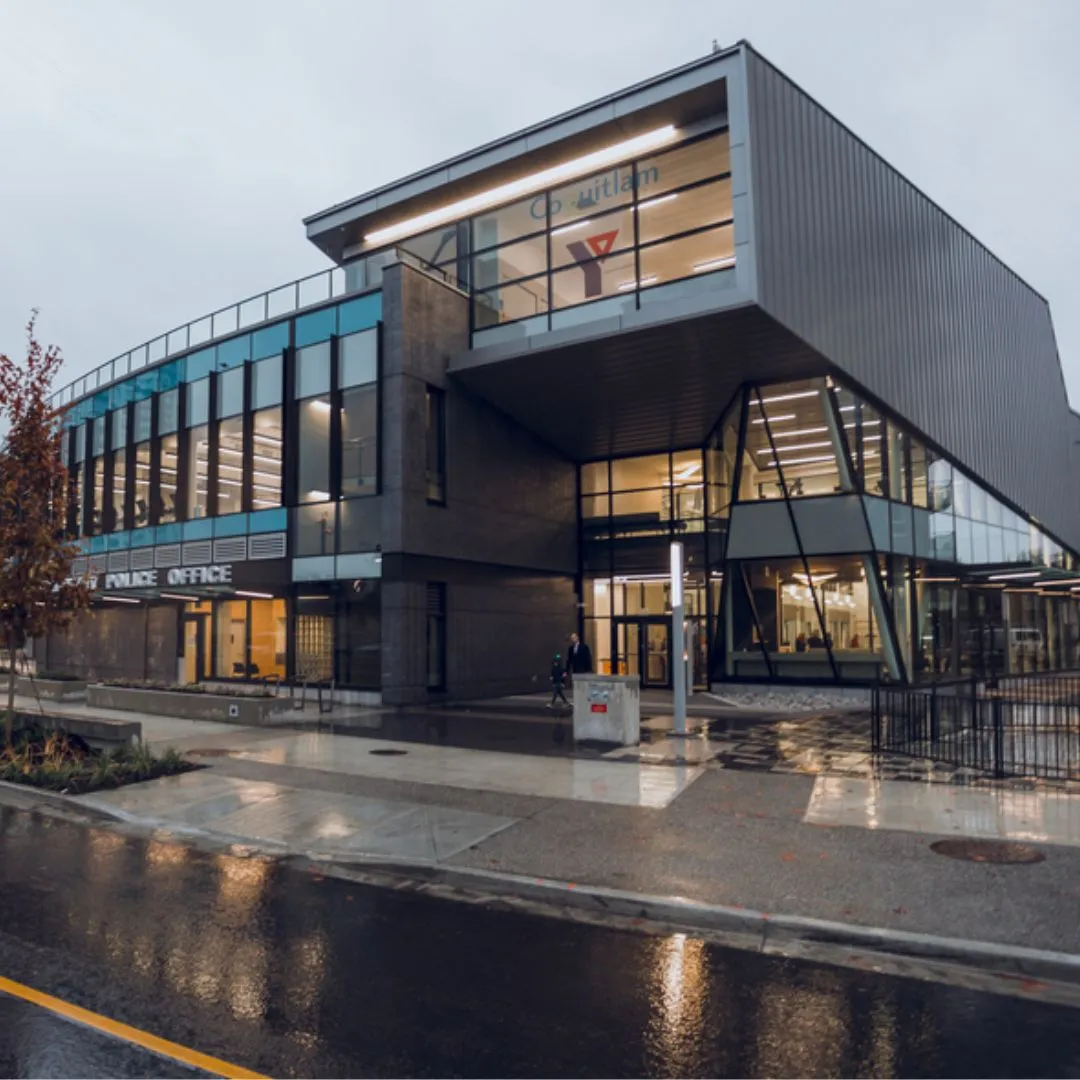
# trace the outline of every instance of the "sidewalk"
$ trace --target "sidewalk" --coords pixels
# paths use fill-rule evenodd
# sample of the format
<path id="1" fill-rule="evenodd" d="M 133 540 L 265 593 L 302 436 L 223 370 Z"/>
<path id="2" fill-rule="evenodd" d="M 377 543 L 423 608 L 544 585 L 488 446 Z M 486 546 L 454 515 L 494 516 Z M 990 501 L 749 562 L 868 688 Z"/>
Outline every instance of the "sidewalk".
<path id="1" fill-rule="evenodd" d="M 823 718 L 759 725 L 754 746 L 733 741 L 731 724 L 716 739 L 700 740 L 721 757 L 701 765 L 659 764 L 616 756 L 546 756 L 288 730 L 144 717 L 145 737 L 155 746 L 174 745 L 208 767 L 204 771 L 66 801 L 141 826 L 325 862 L 435 869 L 488 881 L 493 873 L 554 881 L 855 925 L 1080 954 L 1080 795 L 1028 783 L 961 785 L 884 778 L 880 767 L 856 752 L 855 729 Z M 1025 865 L 991 865 L 942 857 L 930 849 L 942 837 L 984 837 L 1035 846 L 1046 861 Z M 836 725 L 842 737 L 811 754 L 797 742 L 802 731 L 820 732 Z M 754 758 L 771 730 L 780 763 Z M 883 775 L 918 775 L 916 766 Z"/>

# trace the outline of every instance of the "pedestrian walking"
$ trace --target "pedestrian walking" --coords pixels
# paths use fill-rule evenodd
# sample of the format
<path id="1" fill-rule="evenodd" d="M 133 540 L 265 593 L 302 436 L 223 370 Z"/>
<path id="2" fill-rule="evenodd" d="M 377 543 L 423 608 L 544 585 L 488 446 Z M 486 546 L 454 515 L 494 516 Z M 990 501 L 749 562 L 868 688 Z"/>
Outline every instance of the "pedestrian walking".
<path id="1" fill-rule="evenodd" d="M 555 653 L 552 662 L 550 670 L 550 680 L 552 687 L 552 696 L 547 708 L 554 709 L 559 702 L 568 708 L 570 704 L 564 692 L 565 674 L 561 653 Z"/>

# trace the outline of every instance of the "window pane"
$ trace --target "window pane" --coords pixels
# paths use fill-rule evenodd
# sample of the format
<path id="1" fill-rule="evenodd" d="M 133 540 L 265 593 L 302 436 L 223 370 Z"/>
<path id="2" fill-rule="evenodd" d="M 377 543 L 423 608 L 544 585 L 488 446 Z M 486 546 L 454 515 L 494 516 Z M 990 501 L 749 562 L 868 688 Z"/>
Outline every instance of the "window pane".
<path id="1" fill-rule="evenodd" d="M 124 506 L 126 494 L 126 450 L 121 450 L 113 454 L 112 512 L 110 519 L 110 531 L 121 531 L 124 527 Z"/>
<path id="2" fill-rule="evenodd" d="M 206 517 L 208 504 L 208 465 L 209 461 L 208 428 L 205 425 L 189 429 L 187 456 L 188 478 L 187 517 L 190 520 Z"/>
<path id="3" fill-rule="evenodd" d="M 136 458 L 134 488 L 134 528 L 140 528 L 150 524 L 150 483 L 151 451 L 150 442 L 142 442 L 136 446 L 135 454 Z"/>
<path id="4" fill-rule="evenodd" d="M 158 418 L 158 434 L 168 434 L 177 430 L 179 422 L 179 389 L 173 389 L 161 394 L 159 399 Z"/>
<path id="5" fill-rule="evenodd" d="M 374 494 L 376 490 L 378 446 L 377 437 L 377 388 L 373 385 L 347 390 L 342 395 L 342 460 L 341 479 L 343 496 Z"/>
<path id="6" fill-rule="evenodd" d="M 726 179 L 686 191 L 676 192 L 645 199 L 638 204 L 638 220 L 639 240 L 642 244 L 718 222 L 732 220 L 731 181 Z"/>
<path id="7" fill-rule="evenodd" d="M 134 407 L 134 423 L 133 442 L 140 443 L 150 438 L 152 433 L 151 421 L 152 417 L 152 401 L 147 398 L 136 403 Z"/>
<path id="8" fill-rule="evenodd" d="M 105 451 L 105 426 L 106 422 L 104 416 L 99 416 L 93 422 L 93 433 L 92 452 L 94 456 L 102 455 Z"/>
<path id="9" fill-rule="evenodd" d="M 222 678 L 247 678 L 247 600 L 220 602 L 217 606 L 217 677 Z"/>
<path id="10" fill-rule="evenodd" d="M 286 640 L 286 605 L 283 599 L 252 600 L 250 606 L 250 677 L 257 678 L 276 676 L 280 679 L 285 678 Z"/>
<path id="11" fill-rule="evenodd" d="M 202 379 L 187 385 L 187 402 L 186 423 L 188 428 L 206 424 L 209 418 L 209 379 Z"/>
<path id="12" fill-rule="evenodd" d="M 645 200 L 662 192 L 730 171 L 729 141 L 727 132 L 719 134 L 689 145 L 677 148 L 639 161 L 637 169 L 637 183 L 640 199 Z"/>
<path id="13" fill-rule="evenodd" d="M 325 341 L 296 351 L 296 397 L 301 399 L 315 395 L 328 393 L 330 388 L 330 343 Z"/>
<path id="14" fill-rule="evenodd" d="M 255 363 L 252 368 L 252 408 L 259 409 L 279 404 L 282 400 L 282 356 L 277 354 Z"/>
<path id="15" fill-rule="evenodd" d="M 949 462 L 939 458 L 930 462 L 928 471 L 929 481 L 929 500 L 931 509 L 937 511 L 951 510 L 953 502 L 952 485 L 952 467 Z"/>
<path id="16" fill-rule="evenodd" d="M 85 424 L 79 424 L 75 430 L 75 439 L 74 458 L 75 462 L 82 462 L 85 457 L 85 445 L 86 439 L 85 428 Z"/>
<path id="17" fill-rule="evenodd" d="M 90 531 L 93 536 L 102 533 L 104 492 L 104 465 L 102 457 L 95 457 L 92 462 L 92 480 L 93 502 Z"/>
<path id="18" fill-rule="evenodd" d="M 255 511 L 281 506 L 282 461 L 283 451 L 282 428 L 282 411 L 279 407 L 258 411 L 254 417 L 253 488 L 252 504 Z"/>
<path id="19" fill-rule="evenodd" d="M 127 445 L 127 408 L 123 407 L 112 411 L 111 434 L 111 449 L 116 450 Z"/>
<path id="20" fill-rule="evenodd" d="M 473 257 L 473 289 L 482 290 L 504 283 L 544 273 L 547 268 L 547 238 L 545 234 L 492 250 Z"/>
<path id="21" fill-rule="evenodd" d="M 581 490 L 583 494 L 601 493 L 609 491 L 608 468 L 608 461 L 585 464 L 581 468 Z"/>
<path id="22" fill-rule="evenodd" d="M 243 482 L 243 417 L 234 417 L 220 422 L 218 430 L 218 466 L 216 515 L 221 516 L 240 512 L 243 508 L 242 502 Z"/>
<path id="23" fill-rule="evenodd" d="M 477 330 L 507 322 L 527 318 L 546 313 L 549 306 L 548 281 L 546 277 L 539 277 L 532 280 L 517 282 L 489 290 L 474 297 L 474 325 Z"/>
<path id="24" fill-rule="evenodd" d="M 522 201 L 476 217 L 473 221 L 473 248 L 477 250 L 493 247 L 545 229 L 546 225 L 546 196 L 541 194 Z"/>
<path id="25" fill-rule="evenodd" d="M 557 309 L 579 304 L 606 296 L 619 296 L 635 288 L 633 251 L 615 255 L 610 255 L 600 259 L 587 259 L 578 265 L 552 274 L 552 307 Z M 631 295 L 628 299 L 629 306 L 633 308 L 634 299 Z"/>
<path id="26" fill-rule="evenodd" d="M 553 229 L 551 233 L 551 263 L 553 268 L 594 263 L 605 263 L 609 257 L 608 253 L 632 247 L 634 243 L 634 215 L 631 207 L 600 217 L 592 217 L 569 226 Z"/>
<path id="27" fill-rule="evenodd" d="M 344 388 L 374 382 L 377 378 L 377 363 L 378 335 L 376 330 L 369 330 L 342 337 L 339 341 L 339 385 Z"/>
<path id="28" fill-rule="evenodd" d="M 425 263 L 432 265 L 451 261 L 457 257 L 457 239 L 458 227 L 457 223 L 451 223 L 426 233 L 398 242 L 398 247 L 414 255 Z"/>
<path id="29" fill-rule="evenodd" d="M 179 441 L 178 435 L 172 433 L 161 440 L 161 454 L 158 516 L 157 521 L 162 524 L 169 524 L 175 522 L 177 517 L 177 509 L 176 505 L 179 457 L 178 453 Z"/>
<path id="30" fill-rule="evenodd" d="M 301 402 L 299 409 L 299 439 L 298 444 L 299 466 L 299 501 L 303 503 L 324 501 L 330 498 L 329 459 L 329 438 L 331 407 L 329 398 L 314 398 Z"/>
<path id="31" fill-rule="evenodd" d="M 222 418 L 239 415 L 243 412 L 244 404 L 243 400 L 244 392 L 244 368 L 241 366 L 227 371 L 219 375 L 217 385 L 217 403 L 218 417 Z"/>
<path id="32" fill-rule="evenodd" d="M 642 249 L 640 253 L 641 277 L 641 288 L 727 268 L 734 264 L 734 235 L 732 226 L 724 226 L 677 240 Z"/>
<path id="33" fill-rule="evenodd" d="M 299 557 L 308 556 L 331 555 L 335 553 L 335 503 L 325 502 L 318 504 L 300 507 L 295 510 L 294 554 Z"/>
<path id="34" fill-rule="evenodd" d="M 620 491 L 667 486 L 670 482 L 669 459 L 667 454 L 643 457 L 618 459 L 611 462 L 611 486 L 613 491 Z"/>

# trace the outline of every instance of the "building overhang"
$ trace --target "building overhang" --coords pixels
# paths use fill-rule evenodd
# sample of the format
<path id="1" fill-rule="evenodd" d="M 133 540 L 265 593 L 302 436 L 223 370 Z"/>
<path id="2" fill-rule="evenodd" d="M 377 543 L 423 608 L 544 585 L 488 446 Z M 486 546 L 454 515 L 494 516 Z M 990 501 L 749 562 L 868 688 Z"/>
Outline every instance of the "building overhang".
<path id="1" fill-rule="evenodd" d="M 713 118 L 726 116 L 728 107 L 727 79 L 735 72 L 742 43 L 534 126 L 305 218 L 308 239 L 338 264 L 360 253 L 365 246 L 373 250 L 385 244 L 364 244 L 364 237 L 462 200 L 473 198 L 485 192 L 672 125 L 680 132 L 692 131 Z"/>
<path id="2" fill-rule="evenodd" d="M 572 459 L 580 461 L 702 445 L 740 385 L 751 380 L 789 380 L 832 371 L 827 361 L 752 303 L 732 293 L 728 305 L 634 327 L 596 324 L 584 338 L 579 327 L 572 340 L 562 342 L 558 333 L 539 335 L 530 348 L 473 350 L 454 358 L 448 370 L 459 382 Z"/>

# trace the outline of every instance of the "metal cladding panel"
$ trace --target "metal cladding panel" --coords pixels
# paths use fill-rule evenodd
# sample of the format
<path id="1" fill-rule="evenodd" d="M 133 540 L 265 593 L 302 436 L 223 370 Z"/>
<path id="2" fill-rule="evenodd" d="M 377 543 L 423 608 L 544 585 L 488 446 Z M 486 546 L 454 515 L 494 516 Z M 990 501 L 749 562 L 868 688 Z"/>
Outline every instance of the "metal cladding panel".
<path id="1" fill-rule="evenodd" d="M 1072 421 L 1047 303 L 944 212 L 769 63 L 747 47 L 745 51 L 759 304 L 763 309 L 950 454 L 1072 546 L 1080 548 L 1080 500 L 1070 471 Z"/>

